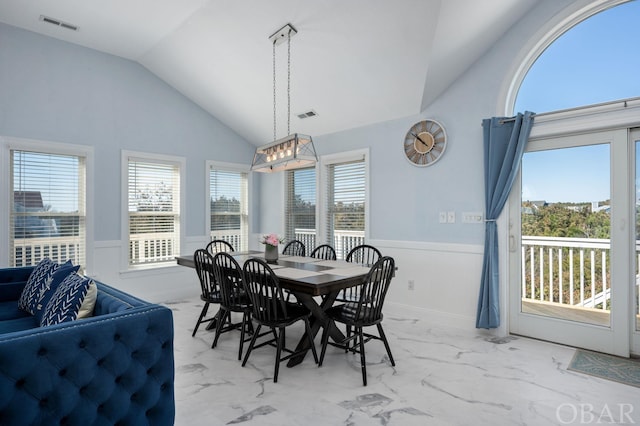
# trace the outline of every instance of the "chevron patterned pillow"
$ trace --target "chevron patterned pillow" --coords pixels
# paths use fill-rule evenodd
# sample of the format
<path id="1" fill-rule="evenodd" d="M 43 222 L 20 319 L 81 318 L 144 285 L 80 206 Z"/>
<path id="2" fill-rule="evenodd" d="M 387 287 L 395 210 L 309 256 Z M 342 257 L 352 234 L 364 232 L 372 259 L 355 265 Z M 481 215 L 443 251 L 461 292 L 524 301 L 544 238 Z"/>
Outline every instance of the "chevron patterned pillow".
<path id="1" fill-rule="evenodd" d="M 61 265 L 47 258 L 43 258 L 36 266 L 30 275 L 18 301 L 18 307 L 32 315 L 36 313 L 38 302 L 41 296 L 50 286 L 50 281 L 53 274 L 56 270 L 62 266 L 72 266 L 71 261 L 68 261 Z"/>
<path id="2" fill-rule="evenodd" d="M 42 318 L 40 322 L 41 327 L 76 320 L 83 301 L 86 297 L 91 279 L 77 274 L 76 272 L 72 272 L 62 281 L 45 307 Z"/>

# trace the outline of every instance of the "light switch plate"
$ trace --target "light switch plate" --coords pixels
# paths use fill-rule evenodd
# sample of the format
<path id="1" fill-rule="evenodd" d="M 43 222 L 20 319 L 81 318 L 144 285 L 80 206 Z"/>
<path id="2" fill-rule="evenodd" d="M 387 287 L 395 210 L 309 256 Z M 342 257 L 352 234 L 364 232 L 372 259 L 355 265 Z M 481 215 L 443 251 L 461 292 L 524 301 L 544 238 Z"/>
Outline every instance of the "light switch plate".
<path id="1" fill-rule="evenodd" d="M 447 213 L 447 223 L 455 223 L 456 218 L 455 217 L 455 211 L 450 211 L 448 212 Z"/>
<path id="2" fill-rule="evenodd" d="M 482 212 L 463 212 L 462 215 L 462 219 L 463 223 L 483 223 L 484 219 L 483 214 Z"/>

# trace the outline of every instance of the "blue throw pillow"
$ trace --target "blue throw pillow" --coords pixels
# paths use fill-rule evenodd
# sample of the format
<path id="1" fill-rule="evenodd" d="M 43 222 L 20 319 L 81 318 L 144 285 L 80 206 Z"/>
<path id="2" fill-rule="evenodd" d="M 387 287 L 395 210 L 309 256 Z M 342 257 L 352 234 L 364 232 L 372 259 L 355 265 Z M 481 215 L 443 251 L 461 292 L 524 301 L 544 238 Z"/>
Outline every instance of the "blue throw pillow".
<path id="1" fill-rule="evenodd" d="M 41 321 L 44 313 L 44 309 L 55 292 L 58 287 L 67 276 L 73 272 L 77 272 L 79 268 L 79 265 L 75 266 L 70 265 L 70 261 L 60 266 L 46 281 L 44 286 L 40 291 L 36 298 L 36 303 L 34 315 L 39 323 Z"/>
<path id="2" fill-rule="evenodd" d="M 43 258 L 36 266 L 30 275 L 18 301 L 18 307 L 34 316 L 38 300 L 43 290 L 49 286 L 47 282 L 56 270 L 62 266 L 48 258 Z M 63 264 L 65 267 L 72 266 L 71 261 L 68 261 Z"/>
<path id="3" fill-rule="evenodd" d="M 77 274 L 76 272 L 72 272 L 64 278 L 57 288 L 49 301 L 45 307 L 42 318 L 40 322 L 40 326 L 47 326 L 75 320 L 77 316 L 83 301 L 86 297 L 91 279 Z"/>

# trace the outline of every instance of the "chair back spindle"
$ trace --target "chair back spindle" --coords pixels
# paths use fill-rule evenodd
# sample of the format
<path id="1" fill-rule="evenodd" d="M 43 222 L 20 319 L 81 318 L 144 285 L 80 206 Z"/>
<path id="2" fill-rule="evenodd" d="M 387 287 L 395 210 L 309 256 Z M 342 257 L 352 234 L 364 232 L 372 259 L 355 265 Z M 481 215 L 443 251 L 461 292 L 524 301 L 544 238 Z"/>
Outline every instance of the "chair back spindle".
<path id="1" fill-rule="evenodd" d="M 336 260 L 337 258 L 335 250 L 333 247 L 327 244 L 322 244 L 324 245 L 317 246 L 312 252 L 310 256 L 314 258 L 326 260 Z"/>
<path id="2" fill-rule="evenodd" d="M 213 240 L 207 244 L 206 249 L 209 253 L 213 256 L 218 253 L 223 252 L 234 252 L 235 250 L 233 246 L 228 242 L 224 240 Z"/>
<path id="3" fill-rule="evenodd" d="M 298 256 L 302 256 L 302 257 L 306 256 L 306 248 L 303 242 L 297 240 L 293 240 L 288 243 L 285 246 L 282 253 L 284 255 Z"/>
<path id="4" fill-rule="evenodd" d="M 244 285 L 252 304 L 254 317 L 258 320 L 267 324 L 274 322 L 288 315 L 284 296 L 277 277 L 273 271 L 267 263 L 260 259 L 248 259 L 243 266 L 244 276 Z"/>

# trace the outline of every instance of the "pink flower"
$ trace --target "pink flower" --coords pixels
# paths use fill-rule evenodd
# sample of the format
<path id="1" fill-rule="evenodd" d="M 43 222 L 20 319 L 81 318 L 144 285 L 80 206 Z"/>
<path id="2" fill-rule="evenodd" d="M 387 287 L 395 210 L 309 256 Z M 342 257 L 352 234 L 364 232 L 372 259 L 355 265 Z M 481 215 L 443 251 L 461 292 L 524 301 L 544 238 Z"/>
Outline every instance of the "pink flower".
<path id="1" fill-rule="evenodd" d="M 280 239 L 277 234 L 267 234 L 269 235 L 264 235 L 262 238 L 262 244 L 267 244 L 271 246 L 276 246 L 284 240 Z"/>

